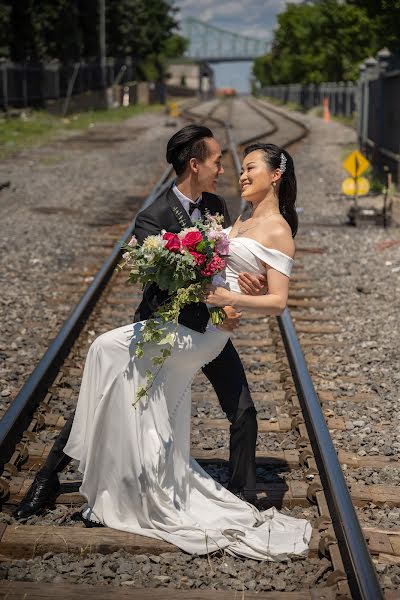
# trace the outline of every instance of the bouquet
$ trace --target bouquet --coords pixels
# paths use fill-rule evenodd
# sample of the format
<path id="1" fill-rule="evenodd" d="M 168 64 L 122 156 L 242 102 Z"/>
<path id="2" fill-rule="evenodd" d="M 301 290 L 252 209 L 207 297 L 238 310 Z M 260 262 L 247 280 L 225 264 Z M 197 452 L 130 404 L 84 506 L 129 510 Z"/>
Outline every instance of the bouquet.
<path id="1" fill-rule="evenodd" d="M 179 314 L 184 306 L 191 303 L 203 301 L 208 283 L 220 285 L 223 281 L 220 275 L 225 266 L 225 261 L 229 248 L 229 241 L 222 229 L 222 216 L 207 213 L 203 221 L 198 221 L 191 227 L 182 229 L 178 234 L 165 231 L 158 235 L 149 235 L 140 246 L 134 236 L 129 243 L 124 245 L 123 262 L 117 267 L 117 271 L 126 267 L 130 269 L 128 280 L 131 284 L 141 283 L 143 287 L 149 283 L 155 283 L 159 288 L 168 292 L 168 298 L 158 309 L 152 318 L 147 320 L 144 325 L 141 338 L 136 347 L 136 356 L 143 356 L 143 345 L 147 342 L 154 342 L 163 347 L 159 355 L 152 358 L 153 364 L 161 368 L 165 360 L 171 353 L 171 348 L 174 342 L 174 332 L 166 324 L 173 322 L 178 326 Z M 224 321 L 225 314 L 222 308 L 213 307 L 209 309 L 211 322 L 218 325 Z M 147 371 L 147 384 L 138 391 L 135 402 L 148 393 L 156 373 Z"/>

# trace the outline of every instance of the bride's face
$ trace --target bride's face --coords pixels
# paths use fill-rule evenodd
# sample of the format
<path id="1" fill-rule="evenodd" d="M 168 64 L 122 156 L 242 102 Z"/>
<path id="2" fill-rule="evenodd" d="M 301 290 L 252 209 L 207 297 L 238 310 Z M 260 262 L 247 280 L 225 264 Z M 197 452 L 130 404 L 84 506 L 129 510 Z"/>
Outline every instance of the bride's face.
<path id="1" fill-rule="evenodd" d="M 272 187 L 272 182 L 277 180 L 276 170 L 272 172 L 265 160 L 265 153 L 261 150 L 255 150 L 247 155 L 243 161 L 241 174 L 239 180 L 242 198 L 247 201 L 261 201 L 270 191 Z"/>

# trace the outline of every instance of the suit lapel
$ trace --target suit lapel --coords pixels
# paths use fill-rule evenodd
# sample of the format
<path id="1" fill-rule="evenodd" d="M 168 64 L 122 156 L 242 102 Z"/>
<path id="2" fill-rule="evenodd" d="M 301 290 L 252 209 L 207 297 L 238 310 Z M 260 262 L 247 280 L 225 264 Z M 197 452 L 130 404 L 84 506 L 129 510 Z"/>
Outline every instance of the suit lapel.
<path id="1" fill-rule="evenodd" d="M 212 215 L 214 215 L 218 213 L 224 216 L 224 213 L 223 208 L 219 199 L 218 196 L 205 192 L 202 195 L 203 201 L 205 206 L 209 211 Z"/>
<path id="2" fill-rule="evenodd" d="M 182 205 L 172 190 L 172 188 L 170 188 L 167 193 L 167 197 L 166 198 L 169 205 L 171 209 L 178 224 L 181 226 L 181 222 L 184 222 L 186 227 L 191 227 L 193 224 L 188 214 L 182 206 Z"/>

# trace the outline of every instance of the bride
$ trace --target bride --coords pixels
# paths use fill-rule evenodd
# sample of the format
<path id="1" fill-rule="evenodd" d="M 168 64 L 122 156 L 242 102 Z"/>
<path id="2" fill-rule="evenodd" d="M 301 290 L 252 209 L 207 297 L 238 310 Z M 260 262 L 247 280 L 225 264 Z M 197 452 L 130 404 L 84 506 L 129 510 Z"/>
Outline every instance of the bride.
<path id="1" fill-rule="evenodd" d="M 274 508 L 261 512 L 226 489 L 208 475 L 190 455 L 191 381 L 199 369 L 220 354 L 231 332 L 209 325 L 203 334 L 180 324 L 175 334 L 172 353 L 156 376 L 146 398 L 132 408 L 135 391 L 146 382 L 146 369 L 152 369 L 151 355 L 160 350 L 147 343 L 143 358 L 135 357 L 135 343 L 141 337 L 142 321 L 104 333 L 95 340 L 88 353 L 75 417 L 65 453 L 78 460 L 83 479 L 80 491 L 88 501 L 83 513 L 84 519 L 113 528 L 167 541 L 190 553 L 204 554 L 220 549 L 232 554 L 262 560 L 279 560 L 290 554 L 306 554 L 312 529 L 308 522 L 281 514 Z M 206 299 L 209 305 L 256 311 L 263 315 L 279 315 L 287 304 L 289 278 L 295 253 L 293 238 L 297 229 L 297 217 L 294 206 L 296 197 L 296 180 L 291 155 L 274 145 L 257 143 L 245 148 L 240 184 L 243 198 L 253 206 L 249 217 L 243 215 L 227 230 L 230 240 L 229 255 L 226 266 L 226 287 L 210 286 Z M 237 276 L 244 271 L 267 276 L 268 293 L 254 296 L 241 294 Z"/>

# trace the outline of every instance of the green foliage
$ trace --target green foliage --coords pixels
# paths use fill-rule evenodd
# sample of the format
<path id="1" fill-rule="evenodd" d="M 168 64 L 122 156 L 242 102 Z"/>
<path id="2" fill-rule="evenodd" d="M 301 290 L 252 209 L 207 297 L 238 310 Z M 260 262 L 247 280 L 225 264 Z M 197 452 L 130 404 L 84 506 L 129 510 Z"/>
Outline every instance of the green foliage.
<path id="1" fill-rule="evenodd" d="M 288 4 L 286 10 L 278 15 L 278 26 L 275 32 L 271 51 L 267 55 L 256 59 L 253 70 L 254 74 L 262 85 L 293 83 L 320 83 L 324 81 L 349 81 L 358 79 L 358 66 L 368 55 L 374 55 L 381 46 L 386 44 L 389 35 L 383 33 L 381 22 L 388 22 L 387 13 L 369 11 L 365 4 L 378 4 L 372 2 L 329 0 L 321 0 L 311 4 Z M 382 6 L 391 4 L 391 12 L 393 20 L 397 14 L 397 24 L 400 19 L 400 0 L 393 2 L 379 0 Z M 395 26 L 394 21 L 390 30 L 395 36 Z"/>
<path id="2" fill-rule="evenodd" d="M 11 3 L 8 1 L 0 1 L 0 57 L 9 58 L 10 31 Z"/>
<path id="3" fill-rule="evenodd" d="M 12 0 L 0 0 L 0 56 L 8 57 L 17 62 L 57 59 L 61 61 L 74 60 L 99 56 L 99 0 Z M 139 65 L 137 74 L 145 77 L 149 75 L 154 79 L 162 78 L 165 70 L 165 59 L 182 55 L 187 45 L 186 40 L 176 33 L 177 22 L 175 16 L 177 9 L 165 0 L 106 0 L 106 51 L 108 56 L 119 57 L 131 56 Z"/>
<path id="4" fill-rule="evenodd" d="M 371 23 L 377 42 L 377 49 L 387 46 L 391 52 L 400 53 L 400 38 L 399 34 L 400 14 L 400 0 L 348 0 L 348 3 L 357 6 L 365 11 L 370 19 Z"/>
<path id="5" fill-rule="evenodd" d="M 136 343 L 135 354 L 138 359 L 143 358 L 145 350 L 143 345 L 150 343 L 160 346 L 160 351 L 157 356 L 152 356 L 152 364 L 159 368 L 155 373 L 150 370 L 146 372 L 146 384 L 140 387 L 133 402 L 134 406 L 145 396 L 153 384 L 155 378 L 169 356 L 175 343 L 179 315 L 184 307 L 193 303 L 203 302 L 208 286 L 216 273 L 222 270 L 224 263 L 214 250 L 217 243 L 223 241 L 222 223 L 222 215 L 212 215 L 207 211 L 204 220 L 197 221 L 193 227 L 185 229 L 185 223 L 179 211 L 173 209 L 183 228 L 179 235 L 165 232 L 147 236 L 140 246 L 134 235 L 128 243 L 122 243 L 123 254 L 121 263 L 115 268 L 118 273 L 127 266 L 129 270 L 128 282 L 132 284 L 140 283 L 143 287 L 150 283 L 155 283 L 159 288 L 168 292 L 168 297 L 158 308 L 153 317 L 143 322 L 141 329 L 141 339 Z M 212 307 L 209 312 L 212 323 L 218 325 L 222 323 L 226 315 L 222 308 Z M 199 251 L 203 259 L 198 263 Z M 227 248 L 223 245 L 221 249 L 225 252 Z"/>

